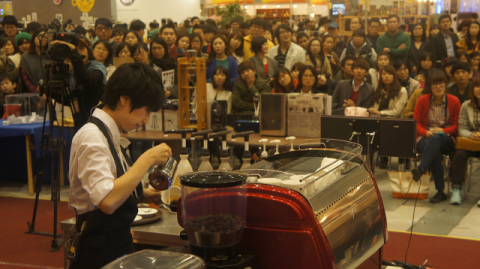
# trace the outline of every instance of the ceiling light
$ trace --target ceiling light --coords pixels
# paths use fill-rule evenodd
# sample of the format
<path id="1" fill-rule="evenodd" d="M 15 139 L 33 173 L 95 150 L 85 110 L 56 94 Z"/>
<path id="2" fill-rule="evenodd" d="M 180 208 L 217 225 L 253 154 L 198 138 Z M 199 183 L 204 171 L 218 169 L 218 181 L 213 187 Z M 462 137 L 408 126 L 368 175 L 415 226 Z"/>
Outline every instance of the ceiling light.
<path id="1" fill-rule="evenodd" d="M 294 8 L 297 8 L 297 5 L 295 3 Z"/>
<path id="2" fill-rule="evenodd" d="M 245 10 L 246 9 L 249 7 L 245 6 Z"/>
<path id="3" fill-rule="evenodd" d="M 266 8 L 265 4 L 264 6 L 263 4 L 262 8 Z"/>
<path id="4" fill-rule="evenodd" d="M 276 5 L 277 8 L 281 7 L 279 6 L 281 5 Z"/>
<path id="5" fill-rule="evenodd" d="M 315 14 L 312 12 L 310 16 L 313 17 L 315 17 Z"/>
<path id="6" fill-rule="evenodd" d="M 315 7 L 315 4 L 313 4 L 312 7 Z"/>

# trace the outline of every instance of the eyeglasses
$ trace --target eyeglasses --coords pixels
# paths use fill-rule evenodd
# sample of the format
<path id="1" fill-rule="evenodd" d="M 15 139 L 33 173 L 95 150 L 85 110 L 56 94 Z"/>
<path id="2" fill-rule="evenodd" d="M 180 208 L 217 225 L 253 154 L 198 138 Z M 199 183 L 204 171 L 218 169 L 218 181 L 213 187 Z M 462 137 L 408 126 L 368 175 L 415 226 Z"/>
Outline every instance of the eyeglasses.
<path id="1" fill-rule="evenodd" d="M 147 53 L 145 52 L 147 51 L 141 50 L 139 51 L 138 51 L 133 55 L 136 57 L 141 56 Z"/>
<path id="2" fill-rule="evenodd" d="M 101 31 L 107 31 L 112 30 L 112 28 L 102 27 L 97 27 L 96 30 Z"/>
<path id="3" fill-rule="evenodd" d="M 434 88 L 438 89 L 445 88 L 446 84 L 444 83 L 440 83 L 436 84 L 432 84 L 432 89 Z"/>

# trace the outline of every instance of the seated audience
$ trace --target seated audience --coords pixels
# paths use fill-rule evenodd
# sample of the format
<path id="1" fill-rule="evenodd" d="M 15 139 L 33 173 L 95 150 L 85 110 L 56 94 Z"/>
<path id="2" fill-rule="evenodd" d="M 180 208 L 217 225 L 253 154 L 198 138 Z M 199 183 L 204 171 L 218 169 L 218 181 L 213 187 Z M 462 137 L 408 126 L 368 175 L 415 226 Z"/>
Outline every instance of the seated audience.
<path id="1" fill-rule="evenodd" d="M 283 66 L 290 70 L 295 62 L 305 62 L 305 53 L 303 48 L 293 42 L 292 41 L 292 30 L 290 26 L 286 24 L 281 24 L 283 25 L 278 26 L 275 33 L 276 38 L 279 40 L 279 45 L 269 48 L 268 57 L 276 60 L 279 66 L 279 67 Z"/>
<path id="2" fill-rule="evenodd" d="M 468 29 L 464 39 L 459 39 L 461 40 L 456 43 L 457 48 L 457 52 L 464 51 L 468 53 L 470 53 L 474 51 L 479 51 L 478 42 L 480 41 L 480 37 L 479 33 L 480 29 L 480 22 L 476 20 L 474 21 L 469 22 Z"/>
<path id="3" fill-rule="evenodd" d="M 20 54 L 22 54 L 28 51 L 30 47 L 31 37 L 28 33 L 24 32 L 19 34 L 18 34 L 16 38 L 15 39 L 16 44 L 19 49 Z"/>
<path id="4" fill-rule="evenodd" d="M 351 55 L 357 58 L 366 60 L 371 66 L 375 65 L 377 59 L 377 55 L 375 51 L 372 47 L 370 41 L 366 39 L 366 35 L 364 29 L 358 29 L 353 32 L 353 37 L 349 43 L 348 43 L 347 47 L 342 53 L 340 57 L 340 62 L 347 55 Z"/>
<path id="5" fill-rule="evenodd" d="M 341 70 L 337 72 L 337 74 L 332 79 L 336 81 L 339 82 L 342 80 L 346 80 L 344 79 L 350 80 L 353 78 L 352 65 L 353 63 L 356 59 L 356 57 L 352 56 L 346 56 L 341 62 Z"/>
<path id="6" fill-rule="evenodd" d="M 417 72 L 418 73 L 424 71 L 428 72 L 430 69 L 436 67 L 434 66 L 435 60 L 431 52 L 427 51 L 425 51 L 420 54 L 419 62 L 420 62 Z"/>
<path id="7" fill-rule="evenodd" d="M 469 138 L 475 141 L 480 141 L 480 77 L 477 77 L 472 84 L 472 89 L 470 92 L 470 100 L 464 102 L 460 111 L 458 131 L 459 136 Z M 452 193 L 450 203 L 456 205 L 460 205 L 462 202 L 461 194 L 462 184 L 464 183 L 466 175 L 466 164 L 469 158 L 474 157 L 480 157 L 480 152 L 469 151 L 462 149 L 457 149 L 455 153 L 452 165 Z M 480 208 L 480 199 L 477 204 Z"/>
<path id="8" fill-rule="evenodd" d="M 379 53 L 377 58 L 377 62 L 374 68 L 370 68 L 368 72 L 371 78 L 371 83 L 374 89 L 376 89 L 380 79 L 381 71 L 384 67 L 391 64 L 390 57 L 389 53 L 384 52 L 380 52 L 382 53 Z"/>
<path id="9" fill-rule="evenodd" d="M 239 64 L 244 61 L 243 60 L 244 53 L 243 51 L 244 43 L 244 39 L 243 35 L 239 32 L 232 32 L 232 33 L 228 35 L 227 44 L 228 50 L 231 56 L 235 58 L 237 60 L 237 64 Z"/>
<path id="10" fill-rule="evenodd" d="M 230 79 L 232 84 L 238 76 L 237 66 L 238 67 L 237 61 L 233 57 L 228 55 L 227 44 L 226 37 L 222 35 L 218 35 L 213 38 L 212 43 L 212 48 L 210 52 L 209 56 L 207 60 L 207 82 L 210 82 L 213 76 L 213 70 L 218 66 L 223 66 L 229 70 Z"/>
<path id="11" fill-rule="evenodd" d="M 219 100 L 223 100 L 227 101 L 228 114 L 231 114 L 232 106 L 232 92 L 229 90 L 232 88 L 230 84 L 229 72 L 228 69 L 222 66 L 218 66 L 214 69 L 213 74 L 214 74 L 211 83 L 207 83 L 207 101 Z"/>
<path id="12" fill-rule="evenodd" d="M 381 78 L 373 96 L 373 105 L 369 110 L 370 114 L 381 116 L 389 117 L 400 118 L 408 99 L 408 95 L 407 91 L 400 83 L 397 77 L 397 72 L 393 66 L 389 65 L 383 68 L 381 72 Z"/>
<path id="13" fill-rule="evenodd" d="M 305 65 L 312 66 L 316 69 L 317 73 L 322 73 L 328 76 L 328 77 L 332 77 L 332 73 L 329 60 L 326 58 L 323 50 L 321 41 L 319 39 L 315 38 L 310 41 L 305 58 Z"/>
<path id="14" fill-rule="evenodd" d="M 298 81 L 299 74 L 301 69 L 305 66 L 305 64 L 301 62 L 296 62 L 292 67 L 290 71 L 292 78 Z"/>
<path id="15" fill-rule="evenodd" d="M 447 88 L 454 84 L 455 82 L 455 78 L 454 78 L 452 73 L 451 72 L 451 68 L 456 64 L 459 62 L 457 58 L 453 57 L 452 58 L 448 58 L 444 60 L 443 65 L 443 69 L 449 81 Z"/>
<path id="16" fill-rule="evenodd" d="M 362 107 L 367 109 L 371 107 L 373 103 L 372 103 L 374 91 L 373 86 L 365 81 L 369 67 L 368 63 L 365 60 L 359 59 L 353 61 L 351 67 L 353 71 L 353 79 L 340 81 L 336 87 L 332 97 L 332 110 L 343 109 L 347 107 Z M 347 59 L 352 56 L 348 56 L 343 60 Z"/>
<path id="17" fill-rule="evenodd" d="M 254 37 L 251 43 L 251 50 L 256 54 L 248 60 L 254 63 L 256 70 L 256 74 L 262 78 L 271 81 L 278 67 L 278 63 L 273 59 L 266 56 L 268 52 L 268 45 L 267 41 L 269 41 L 264 37 Z"/>
<path id="18" fill-rule="evenodd" d="M 476 51 L 472 52 L 473 53 L 468 54 L 468 62 L 472 68 L 471 80 L 475 79 L 480 73 L 479 74 L 480 56 L 480 52 Z"/>
<path id="19" fill-rule="evenodd" d="M 469 79 L 470 67 L 467 63 L 460 62 L 451 67 L 451 72 L 454 78 L 455 82 L 452 86 L 448 87 L 446 91 L 447 93 L 457 97 L 461 104 L 470 99 L 470 92 L 472 83 Z"/>
<path id="20" fill-rule="evenodd" d="M 437 194 L 430 199 L 430 203 L 437 203 L 446 200 L 447 196 L 444 192 L 444 169 L 442 165 L 442 154 L 451 154 L 455 149 L 455 139 L 458 129 L 458 121 L 461 104 L 459 100 L 454 96 L 446 93 L 447 78 L 443 72 L 433 72 L 428 75 L 425 90 L 425 94 L 420 97 L 416 105 L 413 118 L 417 121 L 417 150 L 422 153 L 422 158 L 419 166 L 412 170 L 413 179 L 418 182 L 422 175 L 430 169 L 432 173 Z"/>
<path id="21" fill-rule="evenodd" d="M 263 93 L 271 93 L 271 88 L 267 80 L 261 78 L 256 75 L 256 70 L 254 65 L 252 62 L 244 61 L 238 67 L 238 71 L 241 77 L 237 77 L 234 83 L 232 93 L 232 104 L 233 114 L 239 114 L 254 115 L 255 110 L 253 97 L 258 93 L 259 95 Z"/>
<path id="22" fill-rule="evenodd" d="M 420 83 L 420 88 L 414 91 L 412 95 L 410 97 L 404 110 L 403 115 L 406 118 L 412 118 L 414 113 L 415 108 L 419 98 L 424 94 L 425 94 L 425 89 L 422 85 L 422 83 Z M 434 68 L 430 70 L 428 74 L 430 74 L 436 72 L 441 72 L 441 70 Z M 427 77 L 426 73 L 422 73 L 416 76 L 422 78 L 422 80 L 425 80 L 423 76 Z"/>
<path id="23" fill-rule="evenodd" d="M 339 57 L 338 56 L 333 49 L 334 43 L 334 39 L 333 37 L 329 35 L 324 35 L 322 41 L 324 42 L 322 43 L 323 47 L 324 55 L 326 56 L 330 63 L 332 73 L 333 77 L 337 72 L 341 70 Z"/>
<path id="24" fill-rule="evenodd" d="M 470 64 L 470 57 L 468 53 L 464 51 L 461 51 L 457 53 L 457 57 L 456 57 L 459 61 L 464 62 L 468 64 Z"/>
<path id="25" fill-rule="evenodd" d="M 318 75 L 316 70 L 313 66 L 307 65 L 305 65 L 300 72 L 299 77 L 299 82 L 297 88 L 293 91 L 304 94 L 317 93 L 317 89 L 316 86 L 318 82 Z"/>
<path id="26" fill-rule="evenodd" d="M 273 77 L 273 86 L 272 93 L 289 93 L 294 92 L 294 91 L 297 87 L 298 83 L 298 79 L 295 79 L 293 77 L 289 70 L 284 67 L 279 67 L 275 73 Z M 298 74 L 297 77 L 298 78 Z"/>
<path id="27" fill-rule="evenodd" d="M 402 87 L 406 89 L 408 94 L 408 98 L 413 94 L 415 90 L 420 89 L 420 85 L 419 82 L 409 76 L 411 70 L 410 61 L 406 59 L 401 59 L 396 61 L 393 65 L 397 72 L 398 79 Z"/>

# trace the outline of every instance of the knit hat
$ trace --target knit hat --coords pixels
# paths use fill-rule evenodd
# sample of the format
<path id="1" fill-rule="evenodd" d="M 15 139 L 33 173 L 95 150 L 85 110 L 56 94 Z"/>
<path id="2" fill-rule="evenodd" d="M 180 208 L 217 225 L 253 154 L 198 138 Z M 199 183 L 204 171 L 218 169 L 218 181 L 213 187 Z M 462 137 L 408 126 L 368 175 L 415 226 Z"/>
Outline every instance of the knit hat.
<path id="1" fill-rule="evenodd" d="M 159 29 L 154 29 L 151 31 L 150 32 L 148 36 L 149 38 L 153 39 L 159 31 Z"/>
<path id="2" fill-rule="evenodd" d="M 31 37 L 30 34 L 26 33 L 27 32 L 23 32 L 19 34 L 18 34 L 15 39 L 15 42 L 18 46 L 18 42 L 23 39 L 28 39 L 26 40 L 31 41 Z"/>

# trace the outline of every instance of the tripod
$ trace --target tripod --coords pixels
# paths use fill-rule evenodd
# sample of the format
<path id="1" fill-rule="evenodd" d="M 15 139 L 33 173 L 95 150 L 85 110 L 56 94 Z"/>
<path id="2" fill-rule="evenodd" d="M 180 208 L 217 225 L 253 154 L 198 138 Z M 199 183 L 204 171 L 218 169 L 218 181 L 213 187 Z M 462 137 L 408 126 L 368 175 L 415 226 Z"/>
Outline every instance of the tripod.
<path id="1" fill-rule="evenodd" d="M 45 112 L 42 130 L 41 143 L 41 151 L 37 171 L 35 185 L 34 187 L 36 194 L 32 220 L 31 222 L 27 222 L 28 229 L 25 233 L 49 236 L 53 236 L 50 252 L 58 251 L 64 240 L 63 235 L 57 233 L 57 209 L 60 198 L 60 185 L 59 180 L 61 168 L 57 168 L 58 176 L 55 180 L 54 157 L 56 151 L 58 158 L 62 157 L 60 153 L 64 151 L 65 142 L 64 137 L 64 109 L 62 105 L 61 119 L 56 119 L 59 124 L 61 133 L 59 137 L 53 137 L 54 114 L 55 110 L 51 100 L 54 95 L 56 100 L 60 99 L 62 104 L 64 104 L 64 93 L 67 89 L 65 83 L 65 76 L 68 66 L 61 61 L 54 61 L 53 63 L 45 66 L 47 72 L 45 86 L 40 80 L 40 93 L 46 94 L 46 100 L 47 108 Z M 42 189 L 42 185 L 46 163 L 48 150 L 51 152 L 51 199 L 54 203 L 54 220 L 53 233 L 40 232 L 35 230 L 35 223 L 38 205 L 39 195 Z M 45 128 L 47 115 L 48 110 L 49 120 L 50 123 L 48 133 L 45 132 Z M 52 70 L 53 79 L 50 81 L 50 70 Z M 42 85 L 44 88 L 42 91 Z"/>

